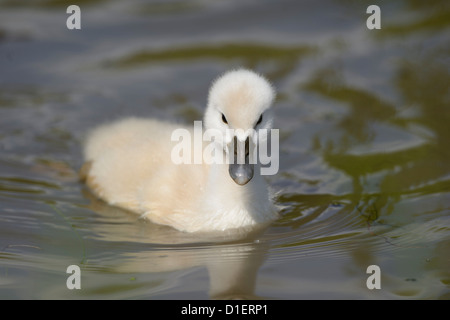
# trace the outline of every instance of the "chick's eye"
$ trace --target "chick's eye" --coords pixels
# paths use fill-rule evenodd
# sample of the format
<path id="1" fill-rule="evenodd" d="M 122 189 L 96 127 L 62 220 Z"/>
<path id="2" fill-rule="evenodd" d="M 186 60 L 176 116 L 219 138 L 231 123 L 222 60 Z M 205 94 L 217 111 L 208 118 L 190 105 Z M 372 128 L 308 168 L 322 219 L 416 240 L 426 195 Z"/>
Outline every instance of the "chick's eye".
<path id="1" fill-rule="evenodd" d="M 258 120 L 256 124 L 257 125 L 259 125 L 262 121 L 263 117 L 262 113 Z"/>
<path id="2" fill-rule="evenodd" d="M 222 121 L 226 124 L 228 124 L 227 120 L 224 114 L 222 112 Z"/>

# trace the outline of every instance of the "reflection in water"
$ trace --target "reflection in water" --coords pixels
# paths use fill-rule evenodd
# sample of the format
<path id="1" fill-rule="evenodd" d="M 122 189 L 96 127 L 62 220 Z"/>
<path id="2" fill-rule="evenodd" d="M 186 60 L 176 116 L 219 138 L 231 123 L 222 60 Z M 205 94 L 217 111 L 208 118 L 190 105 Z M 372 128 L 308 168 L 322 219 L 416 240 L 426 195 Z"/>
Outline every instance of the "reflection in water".
<path id="1" fill-rule="evenodd" d="M 88 208 L 97 213 L 98 217 L 103 223 L 93 226 L 94 237 L 108 243 L 125 243 L 131 240 L 130 235 L 133 235 L 134 246 L 119 256 L 115 255 L 110 265 L 104 265 L 106 258 L 102 255 L 98 262 L 95 255 L 89 257 L 89 265 L 101 264 L 109 270 L 117 274 L 124 273 L 132 274 L 139 273 L 153 273 L 170 272 L 201 267 L 207 267 L 210 279 L 209 296 L 214 299 L 250 299 L 259 298 L 254 295 L 256 276 L 268 249 L 267 242 L 257 240 L 264 230 L 253 229 L 241 230 L 237 232 L 196 234 L 181 232 L 169 227 L 155 224 L 143 219 L 139 219 L 137 215 L 109 205 L 97 199 L 86 190 L 85 194 L 91 201 Z"/>

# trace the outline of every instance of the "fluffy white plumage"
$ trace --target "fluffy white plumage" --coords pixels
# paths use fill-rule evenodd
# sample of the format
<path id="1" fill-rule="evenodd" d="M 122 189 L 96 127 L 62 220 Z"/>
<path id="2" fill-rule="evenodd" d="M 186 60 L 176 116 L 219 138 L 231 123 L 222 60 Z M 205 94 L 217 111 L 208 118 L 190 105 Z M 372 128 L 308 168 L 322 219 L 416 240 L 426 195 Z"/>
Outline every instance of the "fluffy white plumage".
<path id="1" fill-rule="evenodd" d="M 172 132 L 181 126 L 152 119 L 129 118 L 101 126 L 89 133 L 84 147 L 85 163 L 81 171 L 81 176 L 96 195 L 110 204 L 141 214 L 155 223 L 171 226 L 179 230 L 189 232 L 206 232 L 264 225 L 276 218 L 277 214 L 267 186 L 257 169 L 249 182 L 244 185 L 238 185 L 230 176 L 228 164 L 174 164 L 171 160 L 171 151 L 175 144 L 171 139 Z M 242 129 L 245 133 L 237 139 L 244 141 L 250 129 L 271 129 L 273 118 L 270 109 L 275 93 L 270 84 L 261 76 L 249 70 L 241 69 L 229 72 L 215 80 L 209 92 L 208 103 L 204 117 L 204 129 L 216 129 L 226 135 L 227 129 Z M 221 149 L 227 152 L 227 144 L 222 142 Z M 191 132 L 193 137 L 193 128 L 185 128 Z"/>

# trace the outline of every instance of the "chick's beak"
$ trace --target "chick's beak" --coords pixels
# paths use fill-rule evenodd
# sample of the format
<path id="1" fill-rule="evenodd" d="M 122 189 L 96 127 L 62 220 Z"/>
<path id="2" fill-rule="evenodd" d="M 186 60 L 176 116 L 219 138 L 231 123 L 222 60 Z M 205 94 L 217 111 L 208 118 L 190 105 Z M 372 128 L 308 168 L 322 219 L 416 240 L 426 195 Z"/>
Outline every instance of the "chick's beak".
<path id="1" fill-rule="evenodd" d="M 251 164 L 249 155 L 250 153 L 250 140 L 248 137 L 245 141 L 241 141 L 234 137 L 233 144 L 233 148 L 232 148 L 234 152 L 230 155 L 232 160 L 229 165 L 229 172 L 230 176 L 237 184 L 242 186 L 246 184 L 253 178 L 254 172 L 254 164 Z"/>

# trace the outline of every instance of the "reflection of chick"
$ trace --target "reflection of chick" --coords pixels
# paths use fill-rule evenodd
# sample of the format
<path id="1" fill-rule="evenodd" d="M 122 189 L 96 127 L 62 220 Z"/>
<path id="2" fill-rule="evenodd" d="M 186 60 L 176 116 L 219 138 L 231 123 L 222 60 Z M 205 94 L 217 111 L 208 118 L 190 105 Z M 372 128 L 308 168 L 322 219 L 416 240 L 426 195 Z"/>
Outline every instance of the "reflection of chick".
<path id="1" fill-rule="evenodd" d="M 205 234 L 181 232 L 169 227 L 156 224 L 141 219 L 136 215 L 116 207 L 110 206 L 90 193 L 87 189 L 83 193 L 90 201 L 88 208 L 96 212 L 96 219 L 103 222 L 92 224 L 93 237 L 99 241 L 101 250 L 97 252 L 91 247 L 89 258 L 90 266 L 104 268 L 117 274 L 133 274 L 141 279 L 150 278 L 156 283 L 161 282 L 161 286 L 167 290 L 166 283 L 172 283 L 173 277 L 185 275 L 188 270 L 198 268 L 207 268 L 209 276 L 209 294 L 212 299 L 252 299 L 261 298 L 254 295 L 256 278 L 260 267 L 266 257 L 269 243 L 265 241 L 256 241 L 265 230 L 259 228 L 246 230 L 240 229 L 241 233 L 214 232 Z M 145 294 L 159 294 L 162 287 L 149 285 Z M 105 247 L 110 248 L 116 244 L 120 244 L 118 250 L 104 251 Z M 90 289 L 94 291 L 98 290 L 94 280 Z M 111 286 L 110 281 L 104 286 Z"/>
<path id="2" fill-rule="evenodd" d="M 191 232 L 224 230 L 266 224 L 276 218 L 276 211 L 271 201 L 268 189 L 263 179 L 248 160 L 248 154 L 245 163 L 232 165 L 218 164 L 209 164 L 205 161 L 201 164 L 174 164 L 171 160 L 171 152 L 174 144 L 171 140 L 171 133 L 180 126 L 155 120 L 130 118 L 97 128 L 88 137 L 85 147 L 85 164 L 82 169 L 82 177 L 95 194 L 109 203 L 141 214 L 156 223 L 171 226 L 179 230 Z M 204 116 L 205 129 L 216 129 L 226 137 L 226 129 L 241 129 L 246 134 L 238 134 L 230 139 L 248 144 L 251 129 L 270 129 L 272 122 L 270 110 L 274 95 L 273 89 L 264 78 L 248 70 L 230 71 L 216 80 L 210 90 L 208 105 Z M 224 154 L 234 154 L 236 150 L 229 150 L 230 146 L 221 140 L 220 147 Z"/>

